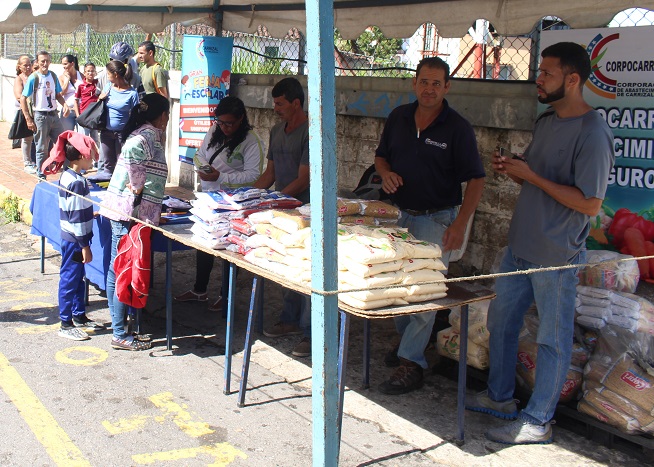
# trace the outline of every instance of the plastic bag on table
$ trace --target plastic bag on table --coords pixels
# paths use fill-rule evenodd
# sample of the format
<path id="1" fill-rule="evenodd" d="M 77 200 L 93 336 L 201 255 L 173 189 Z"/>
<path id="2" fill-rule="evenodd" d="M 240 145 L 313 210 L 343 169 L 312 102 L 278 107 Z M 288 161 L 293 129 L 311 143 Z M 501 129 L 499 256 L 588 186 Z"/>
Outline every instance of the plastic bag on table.
<path id="1" fill-rule="evenodd" d="M 604 250 L 589 250 L 587 253 L 587 263 L 603 263 L 596 266 L 591 266 L 580 269 L 578 275 L 580 280 L 579 285 L 596 287 L 606 289 L 624 292 L 634 293 L 638 285 L 640 273 L 636 260 L 626 261 L 616 261 L 619 260 L 625 260 L 633 257 L 629 255 L 623 255 L 612 251 Z M 614 261 L 609 263 L 605 263 L 607 261 Z"/>

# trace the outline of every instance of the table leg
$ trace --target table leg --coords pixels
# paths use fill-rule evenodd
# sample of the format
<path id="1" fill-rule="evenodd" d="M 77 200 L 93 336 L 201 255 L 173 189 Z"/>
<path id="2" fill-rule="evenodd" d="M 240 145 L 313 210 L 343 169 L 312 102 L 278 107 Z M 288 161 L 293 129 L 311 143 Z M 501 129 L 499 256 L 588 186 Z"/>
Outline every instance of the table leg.
<path id="1" fill-rule="evenodd" d="M 344 380 L 346 372 L 347 358 L 349 343 L 349 336 L 350 316 L 346 313 L 340 310 L 339 311 L 341 320 L 339 346 L 338 375 L 338 382 L 339 398 L 338 402 L 337 437 L 338 448 L 340 451 L 340 444 L 344 402 Z"/>
<path id="2" fill-rule="evenodd" d="M 236 267 L 233 263 L 229 263 L 229 283 L 227 297 L 227 317 L 226 332 L 225 355 L 224 384 L 224 394 L 228 396 L 231 392 L 230 384 L 231 382 L 231 368 L 232 346 L 233 333 L 234 315 L 235 276 L 236 271 Z"/>
<path id="3" fill-rule="evenodd" d="M 461 306 L 459 363 L 458 374 L 457 418 L 457 439 L 460 444 L 464 443 L 465 404 L 467 377 L 467 361 L 468 327 L 468 304 Z"/>
<path id="4" fill-rule="evenodd" d="M 41 240 L 40 259 L 40 270 L 42 274 L 46 271 L 44 271 L 45 253 L 45 236 L 41 236 Z"/>
<path id="5" fill-rule="evenodd" d="M 167 349 L 172 351 L 172 239 L 167 238 L 166 263 L 166 331 Z"/>
<path id="6" fill-rule="evenodd" d="M 265 283 L 265 279 L 263 277 L 259 277 L 259 285 L 257 291 L 258 296 L 256 299 L 256 305 L 257 327 L 257 331 L 259 334 L 263 334 L 264 319 L 263 310 L 263 299 Z"/>
<path id="7" fill-rule="evenodd" d="M 241 377 L 237 407 L 243 407 L 245 398 L 251 353 L 251 349 L 253 341 L 252 336 L 252 330 L 255 316 L 258 312 L 259 290 L 262 278 L 254 275 L 252 286 L 250 305 L 246 334 L 245 344 Z"/>
<path id="8" fill-rule="evenodd" d="M 364 317 L 363 332 L 363 374 L 362 389 L 369 389 L 370 385 L 369 381 L 370 365 L 370 349 L 371 341 L 370 324 L 370 320 Z"/>

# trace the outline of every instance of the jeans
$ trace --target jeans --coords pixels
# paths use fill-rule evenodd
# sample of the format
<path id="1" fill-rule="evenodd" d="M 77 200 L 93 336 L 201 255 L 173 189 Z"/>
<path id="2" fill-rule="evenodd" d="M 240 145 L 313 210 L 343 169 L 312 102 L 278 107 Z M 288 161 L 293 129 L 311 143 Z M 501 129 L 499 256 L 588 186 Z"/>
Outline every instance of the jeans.
<path id="1" fill-rule="evenodd" d="M 114 269 L 114 261 L 117 254 L 118 244 L 121 238 L 128 233 L 129 221 L 117 221 L 111 220 L 111 227 L 112 235 L 110 260 L 107 278 L 106 290 L 108 302 L 112 323 L 113 337 L 116 339 L 124 339 L 128 336 L 125 330 L 125 321 L 128 305 L 119 301 L 116 295 L 115 288 L 116 275 Z"/>
<path id="2" fill-rule="evenodd" d="M 60 277 L 58 295 L 59 313 L 62 323 L 72 324 L 72 317 L 78 318 L 85 314 L 85 304 L 84 300 L 85 292 L 85 284 L 84 279 L 85 271 L 83 263 L 76 262 L 72 259 L 75 252 L 82 252 L 80 247 L 77 243 L 61 240 L 61 252 L 62 256 L 60 272 Z"/>
<path id="3" fill-rule="evenodd" d="M 113 173 L 117 163 L 118 157 L 122 149 L 122 142 L 117 131 L 103 130 L 100 132 L 101 148 L 101 159 L 99 164 L 99 168 L 108 173 Z"/>
<path id="4" fill-rule="evenodd" d="M 538 348 L 535 387 L 529 403 L 519 416 L 529 422 L 542 425 L 552 419 L 570 365 L 573 340 L 574 319 L 577 278 L 577 268 L 547 271 L 524 275 L 500 277 L 495 284 L 496 297 L 490 304 L 487 327 L 490 333 L 490 366 L 488 382 L 488 395 L 494 401 L 505 401 L 513 398 L 519 334 L 522 327 L 524 314 L 535 300 L 538 309 L 539 325 L 537 336 Z M 540 266 L 514 256 L 509 247 L 501 263 L 500 273 L 534 268 Z M 585 251 L 581 251 L 569 264 L 585 263 Z"/>
<path id="5" fill-rule="evenodd" d="M 289 289 L 284 288 L 282 292 L 283 296 L 283 305 L 280 317 L 280 321 L 284 323 L 294 324 L 300 327 L 305 337 L 311 337 L 311 309 L 310 296 L 305 295 Z"/>
<path id="6" fill-rule="evenodd" d="M 434 311 L 406 316 L 395 317 L 396 328 L 401 337 L 398 353 L 398 357 L 417 363 L 423 368 L 429 367 L 424 355 L 424 350 L 429 342 L 436 314 Z M 419 216 L 413 216 L 403 211 L 398 226 L 407 228 L 417 239 L 442 245 L 442 240 L 446 229 L 454 220 L 458 213 L 458 208 L 450 208 L 431 214 Z M 450 252 L 443 252 L 441 259 L 447 268 L 449 262 Z"/>
<path id="7" fill-rule="evenodd" d="M 54 143 L 63 131 L 63 128 L 56 111 L 48 112 L 35 111 L 34 120 L 36 127 L 36 131 L 34 135 L 34 140 L 36 147 L 36 158 L 37 174 L 43 178 L 41 167 L 47 158 L 48 149 L 51 141 Z"/>
<path id="8" fill-rule="evenodd" d="M 67 117 L 63 117 L 63 109 L 60 113 L 60 120 L 62 125 L 63 131 L 71 130 L 71 131 L 75 130 L 76 124 L 76 116 L 74 112 L 71 107 L 71 109 L 69 114 Z"/>

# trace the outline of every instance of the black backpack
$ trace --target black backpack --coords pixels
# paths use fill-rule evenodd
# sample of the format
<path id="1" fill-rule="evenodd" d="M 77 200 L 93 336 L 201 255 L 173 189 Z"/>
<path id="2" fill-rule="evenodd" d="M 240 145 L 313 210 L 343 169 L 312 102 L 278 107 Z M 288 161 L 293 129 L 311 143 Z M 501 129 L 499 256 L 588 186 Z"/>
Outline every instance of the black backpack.
<path id="1" fill-rule="evenodd" d="M 353 192 L 358 199 L 379 200 L 389 199 L 389 195 L 382 190 L 382 177 L 376 172 L 374 164 L 373 164 L 364 172 L 357 186 Z"/>

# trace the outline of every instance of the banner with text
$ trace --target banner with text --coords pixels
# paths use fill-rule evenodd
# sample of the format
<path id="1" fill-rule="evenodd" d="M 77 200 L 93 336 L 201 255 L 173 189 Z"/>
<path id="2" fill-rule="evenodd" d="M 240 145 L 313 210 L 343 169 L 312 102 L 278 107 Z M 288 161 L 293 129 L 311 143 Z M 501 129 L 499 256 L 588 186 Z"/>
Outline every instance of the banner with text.
<path id="1" fill-rule="evenodd" d="M 606 120 L 614 135 L 615 165 L 611 173 L 601 216 L 592 223 L 591 235 L 601 244 L 607 244 L 618 249 L 622 247 L 621 241 L 615 241 L 615 223 L 612 230 L 609 226 L 615 220 L 615 213 L 620 209 L 619 216 L 629 215 L 635 222 L 640 215 L 643 222 L 654 221 L 654 52 L 651 46 L 654 35 L 654 27 L 641 26 L 637 27 L 543 31 L 541 38 L 541 49 L 558 42 L 575 42 L 586 48 L 591 60 L 592 71 L 584 89 L 584 97 Z"/>
<path id="2" fill-rule="evenodd" d="M 220 100 L 229 94 L 233 42 L 233 38 L 227 38 L 208 36 L 185 35 L 183 39 L 182 72 L 180 100 L 179 139 L 179 158 L 182 162 L 193 163 L 193 157 L 197 149 L 201 144 L 212 123 L 213 112 Z"/>

